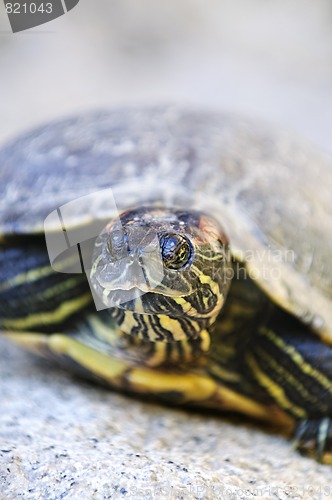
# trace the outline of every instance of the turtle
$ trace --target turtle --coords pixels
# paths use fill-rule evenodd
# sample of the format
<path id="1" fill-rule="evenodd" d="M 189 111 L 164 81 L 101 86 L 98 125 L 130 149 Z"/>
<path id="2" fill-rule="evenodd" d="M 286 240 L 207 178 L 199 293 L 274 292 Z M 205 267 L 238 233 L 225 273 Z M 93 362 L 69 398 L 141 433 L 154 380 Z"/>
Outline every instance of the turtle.
<path id="1" fill-rule="evenodd" d="M 0 329 L 7 338 L 33 352 L 53 360 L 115 390 L 172 405 L 183 405 L 241 414 L 285 428 L 293 435 L 297 450 L 324 463 L 332 464 L 332 216 L 332 160 L 306 142 L 263 122 L 229 113 L 168 105 L 92 111 L 48 123 L 8 142 L 0 151 Z"/>

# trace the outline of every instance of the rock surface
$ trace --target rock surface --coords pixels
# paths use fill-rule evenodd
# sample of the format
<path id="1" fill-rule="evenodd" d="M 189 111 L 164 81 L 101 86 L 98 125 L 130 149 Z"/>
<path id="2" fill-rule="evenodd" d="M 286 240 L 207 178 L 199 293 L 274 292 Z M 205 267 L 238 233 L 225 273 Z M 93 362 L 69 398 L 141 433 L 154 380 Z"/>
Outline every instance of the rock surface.
<path id="1" fill-rule="evenodd" d="M 186 498 L 190 499 L 305 498 L 321 499 L 332 497 L 331 467 L 318 464 L 295 453 L 286 439 L 253 423 L 228 419 L 218 415 L 172 409 L 122 396 L 79 379 L 55 366 L 28 353 L 0 338 L 1 363 L 0 368 L 0 500 L 24 498 L 31 499 L 125 499 Z"/>

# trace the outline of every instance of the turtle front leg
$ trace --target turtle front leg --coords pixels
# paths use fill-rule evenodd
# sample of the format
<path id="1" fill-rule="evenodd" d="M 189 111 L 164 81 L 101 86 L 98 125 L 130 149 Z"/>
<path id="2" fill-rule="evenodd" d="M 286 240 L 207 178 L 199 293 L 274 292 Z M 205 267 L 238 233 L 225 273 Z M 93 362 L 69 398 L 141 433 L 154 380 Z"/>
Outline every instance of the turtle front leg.
<path id="1" fill-rule="evenodd" d="M 294 446 L 303 455 L 313 458 L 322 463 L 332 465 L 332 418 L 328 417 L 315 419 L 306 419 L 299 422 L 296 428 Z"/>
<path id="2" fill-rule="evenodd" d="M 304 455 L 312 457 L 321 462 L 332 464 L 332 346 L 323 342 L 319 337 L 310 331 L 307 327 L 285 313 L 277 310 L 271 318 L 266 326 L 259 328 L 250 340 L 245 356 L 246 365 L 250 371 L 247 378 L 252 377 L 273 401 L 289 415 L 293 417 L 296 423 L 295 438 L 295 448 Z"/>

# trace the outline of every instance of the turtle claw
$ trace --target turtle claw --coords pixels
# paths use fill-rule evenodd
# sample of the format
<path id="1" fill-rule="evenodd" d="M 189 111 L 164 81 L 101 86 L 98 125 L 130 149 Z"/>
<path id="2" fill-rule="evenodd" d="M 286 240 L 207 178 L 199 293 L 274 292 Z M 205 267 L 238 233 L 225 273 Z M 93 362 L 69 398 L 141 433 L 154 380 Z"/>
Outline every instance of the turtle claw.
<path id="1" fill-rule="evenodd" d="M 319 462 L 332 465 L 332 420 L 329 416 L 324 418 L 301 420 L 297 426 L 296 430 L 294 443 L 295 447 L 301 454 L 315 459 Z"/>

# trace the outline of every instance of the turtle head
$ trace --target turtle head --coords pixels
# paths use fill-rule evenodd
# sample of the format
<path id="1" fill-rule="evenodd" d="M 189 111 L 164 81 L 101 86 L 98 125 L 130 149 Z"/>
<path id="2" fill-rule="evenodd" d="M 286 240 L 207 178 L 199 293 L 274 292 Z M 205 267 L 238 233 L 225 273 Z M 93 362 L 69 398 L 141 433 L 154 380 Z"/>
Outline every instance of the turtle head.
<path id="1" fill-rule="evenodd" d="M 215 219 L 198 211 L 155 207 L 143 207 L 126 211 L 107 225 L 96 240 L 91 273 L 91 279 L 94 289 L 105 305 L 109 308 L 124 332 L 149 341 L 161 341 L 168 342 L 198 338 L 202 330 L 209 328 L 215 320 L 225 300 L 229 284 L 228 274 L 229 264 L 228 240 L 223 230 Z"/>

